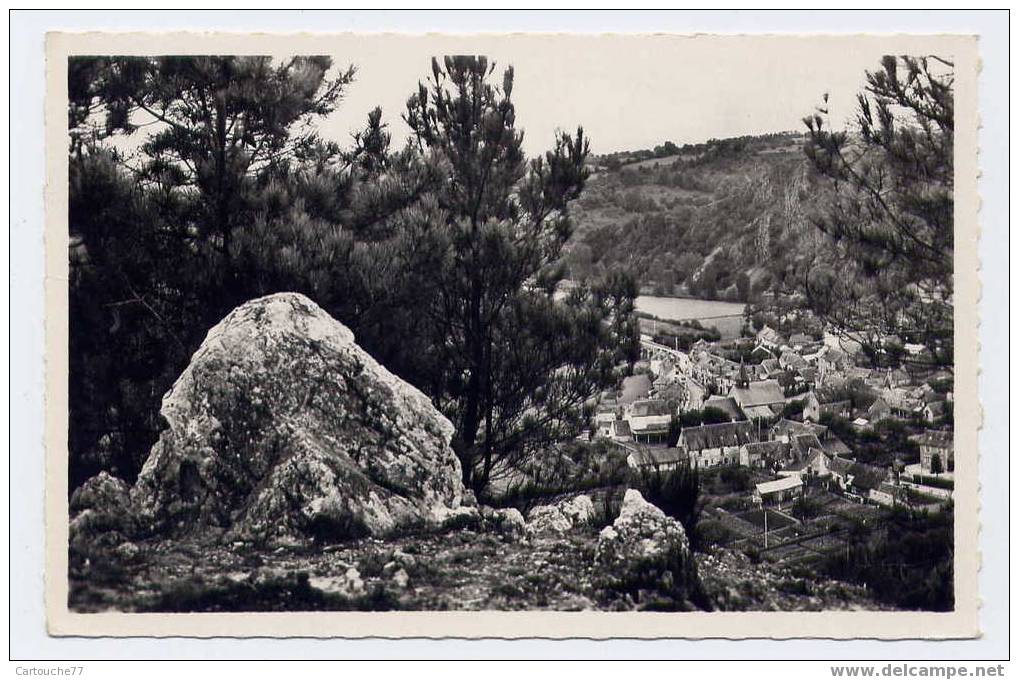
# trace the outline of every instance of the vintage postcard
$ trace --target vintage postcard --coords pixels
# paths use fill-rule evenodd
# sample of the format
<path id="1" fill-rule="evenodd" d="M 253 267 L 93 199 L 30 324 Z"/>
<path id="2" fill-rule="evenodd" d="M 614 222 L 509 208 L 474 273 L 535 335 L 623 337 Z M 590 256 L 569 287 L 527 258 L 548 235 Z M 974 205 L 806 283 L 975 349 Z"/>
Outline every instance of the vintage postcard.
<path id="1" fill-rule="evenodd" d="M 584 638 L 965 638 L 979 635 L 978 366 L 977 39 L 960 35 L 569 35 L 50 33 L 47 42 L 47 613 L 51 635 Z"/>

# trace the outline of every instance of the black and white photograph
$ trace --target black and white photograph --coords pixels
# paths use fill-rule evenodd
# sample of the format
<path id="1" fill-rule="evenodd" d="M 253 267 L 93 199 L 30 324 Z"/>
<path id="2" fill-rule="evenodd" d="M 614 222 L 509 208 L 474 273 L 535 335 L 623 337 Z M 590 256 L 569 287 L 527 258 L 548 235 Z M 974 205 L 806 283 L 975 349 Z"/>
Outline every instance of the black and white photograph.
<path id="1" fill-rule="evenodd" d="M 914 634 L 935 636 L 940 615 L 953 634 L 975 633 L 976 441 L 975 283 L 976 208 L 956 204 L 975 184 L 974 41 L 953 37 L 545 36 L 326 36 L 261 43 L 206 35 L 174 53 L 153 33 L 95 42 L 52 41 L 50 120 L 63 147 L 49 149 L 66 180 L 48 188 L 67 206 L 50 241 L 67 274 L 50 279 L 47 295 L 66 304 L 66 367 L 56 364 L 66 401 L 51 449 L 49 539 L 61 565 L 58 603 L 88 635 L 90 617 L 155 614 L 521 612 L 647 617 L 662 635 L 691 615 L 719 635 L 727 613 L 852 613 L 855 629 L 810 628 L 834 636 L 881 635 L 892 613 L 910 614 Z"/>

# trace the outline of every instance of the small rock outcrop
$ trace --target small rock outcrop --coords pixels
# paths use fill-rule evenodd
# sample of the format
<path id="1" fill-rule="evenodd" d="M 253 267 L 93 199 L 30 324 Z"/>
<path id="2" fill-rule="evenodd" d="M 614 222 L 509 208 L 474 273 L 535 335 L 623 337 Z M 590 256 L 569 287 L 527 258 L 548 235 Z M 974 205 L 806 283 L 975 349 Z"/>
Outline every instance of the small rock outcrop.
<path id="1" fill-rule="evenodd" d="M 489 523 L 499 534 L 511 537 L 518 537 L 523 535 L 526 531 L 526 523 L 522 514 L 517 508 L 494 508 L 486 506 L 482 506 L 480 511 L 482 519 Z"/>
<path id="2" fill-rule="evenodd" d="M 122 480 L 103 471 L 88 480 L 72 493 L 69 503 L 69 508 L 73 515 L 89 509 L 95 510 L 124 511 L 130 506 L 130 487 Z"/>
<path id="3" fill-rule="evenodd" d="M 620 513 L 612 525 L 606 527 L 600 532 L 595 553 L 595 566 L 601 575 L 603 587 L 613 592 L 628 594 L 638 601 L 649 594 L 653 597 L 665 596 L 673 600 L 687 601 L 698 596 L 699 588 L 694 560 L 690 550 L 688 538 L 682 524 L 645 500 L 638 490 L 627 489 Z"/>
<path id="4" fill-rule="evenodd" d="M 590 524 L 595 514 L 595 508 L 590 497 L 584 494 L 549 505 L 540 505 L 531 509 L 528 514 L 527 529 L 528 533 L 541 534 L 561 534 L 580 526 Z"/>
<path id="5" fill-rule="evenodd" d="M 284 293 L 253 300 L 239 306 L 210 331 L 190 363 L 163 400 L 161 414 L 168 424 L 146 461 L 129 498 L 130 511 L 149 532 L 175 534 L 205 532 L 230 539 L 281 541 L 312 539 L 341 540 L 367 535 L 380 536 L 403 528 L 437 526 L 454 514 L 464 512 L 460 464 L 450 445 L 453 428 L 421 392 L 396 377 L 355 344 L 352 332 L 303 295 Z M 122 490 L 97 477 L 76 493 L 83 508 L 87 499 L 99 495 L 120 503 Z"/>
<path id="6" fill-rule="evenodd" d="M 126 536 L 134 533 L 136 527 L 133 516 L 130 488 L 124 481 L 111 475 L 104 471 L 91 478 L 73 492 L 69 502 L 69 509 L 72 519 L 69 525 L 69 538 L 71 545 L 80 547 L 99 538 L 103 538 L 105 543 L 116 545 L 126 540 Z"/>

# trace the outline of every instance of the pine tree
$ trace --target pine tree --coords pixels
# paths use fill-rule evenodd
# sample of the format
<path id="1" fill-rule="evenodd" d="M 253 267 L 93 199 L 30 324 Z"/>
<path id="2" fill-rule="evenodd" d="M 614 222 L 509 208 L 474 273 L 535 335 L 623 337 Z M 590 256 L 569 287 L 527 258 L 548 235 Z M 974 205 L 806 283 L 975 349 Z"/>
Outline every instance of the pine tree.
<path id="1" fill-rule="evenodd" d="M 804 277 L 809 303 L 835 330 L 859 342 L 876 362 L 885 354 L 889 341 L 922 343 L 930 350 L 923 358 L 928 364 L 951 366 L 953 354 L 953 300 L 954 116 L 952 63 L 938 57 L 884 57 L 880 70 L 867 73 L 867 87 L 858 97 L 858 112 L 852 132 L 831 130 L 824 107 L 805 121 L 810 135 L 805 151 L 818 175 L 827 181 L 822 209 L 813 216 L 816 224 L 834 245 L 830 255 Z"/>
<path id="2" fill-rule="evenodd" d="M 430 381 L 435 400 L 457 425 L 455 448 L 462 462 L 465 483 L 478 490 L 538 448 L 576 431 L 584 401 L 609 379 L 617 349 L 613 337 L 634 334 L 629 319 L 636 286 L 628 290 L 621 280 L 593 292 L 583 285 L 561 299 L 556 294 L 565 272 L 559 257 L 572 232 L 567 203 L 579 196 L 587 176 L 588 141 L 579 127 L 575 135 L 559 133 L 553 149 L 528 162 L 522 150 L 523 133 L 515 127 L 512 66 L 504 71 L 501 86 L 491 84 L 494 67 L 485 57 L 455 56 L 432 60 L 432 78 L 408 100 L 405 120 L 412 129 L 418 152 L 441 170 L 441 180 L 433 194 L 437 208 L 430 228 L 432 241 L 445 244 L 445 251 L 428 284 L 434 294 L 432 304 L 419 312 L 429 314 L 431 347 L 426 361 L 434 371 Z"/>

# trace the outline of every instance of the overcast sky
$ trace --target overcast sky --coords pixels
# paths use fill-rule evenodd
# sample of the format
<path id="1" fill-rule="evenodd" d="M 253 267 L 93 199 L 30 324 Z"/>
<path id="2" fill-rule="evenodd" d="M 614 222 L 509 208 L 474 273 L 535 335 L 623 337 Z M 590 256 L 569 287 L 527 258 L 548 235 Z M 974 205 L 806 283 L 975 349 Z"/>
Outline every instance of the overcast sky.
<path id="1" fill-rule="evenodd" d="M 499 83 L 503 67 L 512 63 L 516 74 L 513 94 L 518 126 L 525 130 L 525 148 L 532 155 L 549 148 L 556 128 L 570 130 L 582 123 L 595 153 L 648 148 L 667 140 L 680 144 L 748 134 L 803 129 L 802 118 L 812 112 L 826 92 L 830 93 L 832 114 L 842 121 L 852 112 L 867 69 L 877 69 L 882 55 L 904 46 L 893 38 L 872 39 L 763 37 L 578 36 L 424 37 L 388 35 L 344 37 L 344 51 L 333 55 L 336 64 L 356 64 L 359 73 L 340 106 L 324 123 L 322 134 L 346 145 L 351 131 L 362 125 L 369 110 L 379 104 L 398 144 L 410 133 L 401 118 L 408 96 L 416 90 L 418 81 L 430 77 L 430 56 L 457 53 L 483 53 L 496 62 Z"/>

